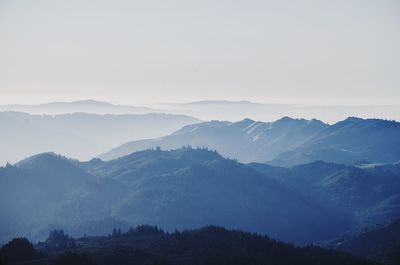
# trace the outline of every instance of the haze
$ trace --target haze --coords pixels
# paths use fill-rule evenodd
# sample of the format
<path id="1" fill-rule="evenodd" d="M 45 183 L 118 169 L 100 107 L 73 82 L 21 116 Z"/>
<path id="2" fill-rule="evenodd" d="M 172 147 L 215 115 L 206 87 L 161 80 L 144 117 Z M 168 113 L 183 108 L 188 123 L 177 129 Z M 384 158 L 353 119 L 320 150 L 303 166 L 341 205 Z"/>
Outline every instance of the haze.
<path id="1" fill-rule="evenodd" d="M 400 2 L 396 1 L 118 1 L 53 1 L 49 0 L 21 1 L 1 0 L 0 8 L 0 103 L 38 103 L 59 100 L 73 100 L 89 98 L 123 104 L 139 104 L 161 102 L 179 102 L 208 99 L 247 100 L 262 102 L 316 104 L 358 104 L 387 105 L 400 103 L 400 30 Z"/>
<path id="2" fill-rule="evenodd" d="M 400 265 L 400 0 L 51 0 L 0 0 L 0 265 L 61 265 L 65 264 L 96 265 L 159 264 L 182 265 L 258 264 L 281 265 L 305 264 L 310 265 Z"/>

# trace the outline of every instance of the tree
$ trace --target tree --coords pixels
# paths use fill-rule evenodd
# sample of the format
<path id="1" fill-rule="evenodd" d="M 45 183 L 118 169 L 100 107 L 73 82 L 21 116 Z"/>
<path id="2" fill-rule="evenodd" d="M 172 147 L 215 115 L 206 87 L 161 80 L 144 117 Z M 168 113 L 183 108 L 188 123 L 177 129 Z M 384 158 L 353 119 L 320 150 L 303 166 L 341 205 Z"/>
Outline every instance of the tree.
<path id="1" fill-rule="evenodd" d="M 37 251 L 35 249 L 28 239 L 24 238 L 15 238 L 0 248 L 0 260 L 5 263 L 12 263 L 35 259 L 42 257 L 42 254 L 41 254 Z"/>

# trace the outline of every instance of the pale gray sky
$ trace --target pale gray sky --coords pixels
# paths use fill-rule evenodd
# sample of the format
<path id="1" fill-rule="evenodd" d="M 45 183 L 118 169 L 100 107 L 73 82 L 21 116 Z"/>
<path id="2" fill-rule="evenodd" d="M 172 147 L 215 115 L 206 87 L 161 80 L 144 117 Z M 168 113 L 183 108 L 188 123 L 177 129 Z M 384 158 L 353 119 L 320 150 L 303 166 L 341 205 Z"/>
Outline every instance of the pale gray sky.
<path id="1" fill-rule="evenodd" d="M 337 103 L 358 104 L 395 104 L 400 102 L 400 1 L 369 0 L 318 1 L 212 0 L 158 1 L 150 0 L 134 1 L 64 0 L 0 0 L 0 104 L 15 103 L 32 103 L 89 98 L 127 104 L 168 101 L 173 102 L 208 99 L 249 100 L 261 102 Z"/>

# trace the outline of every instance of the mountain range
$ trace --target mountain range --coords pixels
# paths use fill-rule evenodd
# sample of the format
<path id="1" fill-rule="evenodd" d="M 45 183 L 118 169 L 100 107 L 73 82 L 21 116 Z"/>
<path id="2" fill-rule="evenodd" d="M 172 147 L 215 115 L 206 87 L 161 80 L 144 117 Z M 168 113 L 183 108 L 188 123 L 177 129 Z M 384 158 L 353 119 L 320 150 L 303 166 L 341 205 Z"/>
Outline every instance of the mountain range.
<path id="1" fill-rule="evenodd" d="M 366 118 L 371 117 L 377 117 L 400 120 L 400 105 L 352 105 L 338 104 L 334 105 L 322 104 L 309 104 L 287 103 L 261 103 L 249 101 L 205 100 L 201 101 L 197 101 L 184 103 L 165 103 L 156 105 L 158 108 L 170 111 L 169 113 L 184 114 L 197 117 L 203 120 L 221 120 L 238 121 L 246 118 L 250 118 L 255 120 L 268 121 L 276 120 L 284 116 L 299 117 L 310 119 L 317 117 L 326 122 L 333 123 L 344 119 L 349 116 L 353 116 Z"/>
<path id="2" fill-rule="evenodd" d="M 141 106 L 114 104 L 107 102 L 88 99 L 69 102 L 54 102 L 32 105 L 14 104 L 0 105 L 0 111 L 11 111 L 24 112 L 32 114 L 49 114 L 54 115 L 81 112 L 96 114 L 135 114 L 158 113 L 185 115 L 196 117 L 202 120 L 221 120 L 238 121 L 246 118 L 250 118 L 255 120 L 268 121 L 276 120 L 284 116 L 299 117 L 310 119 L 317 117 L 326 122 L 333 123 L 344 119 L 349 116 L 353 116 L 366 118 L 371 117 L 377 117 L 400 120 L 400 105 L 336 105 L 327 105 L 325 104 L 317 105 L 290 103 L 263 103 L 248 101 L 206 100 L 190 102 L 172 103 L 154 103 Z"/>
<path id="3" fill-rule="evenodd" d="M 131 225 L 148 224 L 157 225 L 169 231 L 176 229 L 189 229 L 211 224 L 265 234 L 281 240 L 303 244 L 328 241 L 345 233 L 370 224 L 394 219 L 400 217 L 400 171 L 399 164 L 384 165 L 371 167 L 358 167 L 328 163 L 320 161 L 290 168 L 277 167 L 259 163 L 243 164 L 234 160 L 226 159 L 216 152 L 205 149 L 182 148 L 169 151 L 158 149 L 141 151 L 110 161 L 96 159 L 86 162 L 81 162 L 50 153 L 39 154 L 0 169 L 0 215 L 4 217 L 0 221 L 0 237 L 2 241 L 19 236 L 28 236 L 34 239 L 42 239 L 50 229 L 62 227 L 73 236 L 80 236 L 84 233 L 100 236 L 115 227 L 126 229 Z"/>
<path id="4" fill-rule="evenodd" d="M 195 118 L 183 115 L 161 114 L 153 113 L 149 114 L 133 115 L 134 114 L 118 115 L 107 114 L 105 115 L 82 113 L 65 114 L 55 115 L 35 115 L 18 112 L 0 112 L 0 122 L 1 126 L 0 135 L 0 145 L 2 148 L 0 152 L 0 164 L 4 164 L 8 161 L 13 163 L 31 155 L 43 152 L 53 152 L 62 153 L 70 157 L 88 160 L 100 153 L 108 150 L 114 146 L 133 139 L 141 139 L 151 137 L 159 137 L 173 132 L 185 125 L 200 122 Z"/>
<path id="5" fill-rule="evenodd" d="M 120 105 L 112 104 L 107 102 L 91 100 L 77 100 L 79 101 L 65 102 L 52 102 L 40 104 L 32 105 L 14 104 L 4 105 L 0 105 L 0 111 L 8 111 L 23 112 L 33 114 L 44 114 L 53 115 L 82 112 L 86 113 L 99 114 L 137 114 L 156 113 L 160 113 L 161 111 L 157 109 L 145 107 L 130 106 L 126 105 Z"/>
<path id="6" fill-rule="evenodd" d="M 317 120 L 294 119 L 285 117 L 273 122 L 262 122 L 246 119 L 238 122 L 212 121 L 189 125 L 169 135 L 155 139 L 139 140 L 126 143 L 98 156 L 105 160 L 113 159 L 137 151 L 159 146 L 164 149 L 173 149 L 188 145 L 215 149 L 223 155 L 244 162 L 262 162 L 282 166 L 290 166 L 307 163 L 317 160 L 322 160 L 330 162 L 351 164 L 362 161 L 372 163 L 392 163 L 400 161 L 400 122 L 376 119 L 347 118 L 332 125 L 327 124 Z"/>

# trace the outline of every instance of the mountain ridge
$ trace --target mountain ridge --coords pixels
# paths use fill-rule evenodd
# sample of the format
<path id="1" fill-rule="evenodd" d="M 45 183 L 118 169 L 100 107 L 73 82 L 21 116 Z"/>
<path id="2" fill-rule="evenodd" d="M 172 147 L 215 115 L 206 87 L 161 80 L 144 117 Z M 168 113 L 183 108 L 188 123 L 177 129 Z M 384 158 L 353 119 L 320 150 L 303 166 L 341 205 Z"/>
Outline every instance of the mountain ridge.
<path id="1" fill-rule="evenodd" d="M 15 111 L 26 112 L 32 114 L 50 114 L 54 115 L 71 113 L 82 112 L 94 114 L 142 114 L 159 112 L 163 112 L 163 110 L 151 108 L 140 106 L 141 107 L 124 105 L 113 104 L 108 102 L 95 100 L 91 99 L 83 99 L 85 100 L 67 101 L 60 101 L 37 104 L 16 104 L 0 105 L 0 111 Z"/>
<path id="2" fill-rule="evenodd" d="M 340 234 L 339 230 L 350 225 L 351 220 L 334 209 L 288 187 L 274 178 L 257 171 L 248 165 L 224 158 L 216 152 L 205 149 L 182 148 L 174 151 L 163 151 L 159 149 L 138 152 L 122 158 L 107 162 L 94 159 L 88 162 L 82 162 L 47 153 L 35 156 L 11 167 L 17 173 L 13 174 L 4 169 L 0 169 L 0 190 L 1 202 L 16 201 L 20 203 L 0 207 L 3 216 L 8 216 L 3 221 L 3 237 L 7 235 L 7 227 L 14 225 L 13 220 L 25 216 L 21 232 L 34 236 L 55 224 L 63 224 L 66 229 L 77 232 L 78 227 L 88 222 L 110 218 L 114 218 L 118 222 L 137 224 L 146 223 L 159 225 L 169 230 L 191 228 L 212 223 L 234 228 L 240 228 L 256 232 L 265 232 L 288 241 L 305 242 L 329 238 L 333 234 Z M 311 234 L 295 227 L 312 227 L 315 232 Z M 327 218 L 332 229 L 328 229 L 322 220 Z M 50 159 L 55 159 L 64 166 L 57 166 L 58 170 L 54 170 L 54 165 L 59 165 Z M 294 219 L 298 220 L 295 226 L 288 224 Z M 23 213 L 27 207 L 32 210 Z M 13 214 L 18 209 L 18 217 Z M 40 213 L 34 210 L 41 207 Z M 37 228 L 31 229 L 32 224 Z"/>
<path id="3" fill-rule="evenodd" d="M 0 144 L 3 148 L 0 152 L 0 164 L 4 164 L 7 161 L 13 163 L 33 154 L 50 151 L 63 154 L 73 158 L 84 159 L 90 159 L 99 153 L 107 150 L 118 144 L 133 139 L 139 139 L 149 137 L 158 137 L 175 131 L 185 125 L 198 122 L 200 120 L 188 116 L 167 114 L 142 114 L 138 115 L 130 114 L 117 115 L 111 114 L 98 115 L 100 114 L 80 113 L 54 115 L 35 115 L 19 112 L 0 112 L 0 124 L 4 125 L 0 131 Z"/>
<path id="4" fill-rule="evenodd" d="M 395 121 L 376 119 L 364 119 L 351 117 L 331 125 L 325 123 L 319 120 L 294 119 L 289 117 L 284 117 L 273 122 L 263 122 L 246 119 L 237 122 L 217 121 L 211 121 L 189 125 L 182 128 L 169 135 L 155 139 L 146 139 L 138 141 L 131 141 L 113 148 L 108 152 L 97 156 L 105 160 L 109 160 L 136 151 L 159 146 L 164 149 L 173 149 L 188 145 L 215 149 L 224 156 L 234 158 L 244 162 L 265 162 L 280 166 L 290 166 L 307 163 L 317 160 L 323 160 L 331 162 L 352 164 L 362 160 L 377 163 L 392 163 L 400 160 L 400 123 Z"/>
<path id="5" fill-rule="evenodd" d="M 337 250 L 348 252 L 353 255 L 362 256 L 367 258 L 384 264 L 393 265 L 398 264 L 400 260 L 400 218 L 391 222 L 383 223 L 368 227 L 354 234 L 347 235 L 343 237 L 330 242 L 327 247 Z"/>
<path id="6" fill-rule="evenodd" d="M 400 207 L 396 206 L 396 197 L 400 198 L 400 188 L 399 184 L 400 171 L 397 165 L 383 165 L 374 167 L 362 168 L 319 161 L 300 166 L 285 168 L 256 163 L 244 164 L 234 160 L 225 158 L 213 150 L 186 147 L 170 151 L 156 149 L 141 151 L 110 161 L 103 161 L 99 159 L 83 162 L 48 153 L 34 156 L 14 165 L 0 168 L 0 201 L 7 204 L 0 206 L 0 214 L 7 217 L 0 226 L 0 239 L 11 235 L 9 229 L 17 224 L 21 232 L 36 238 L 52 227 L 63 227 L 75 236 L 81 231 L 92 231 L 96 235 L 117 224 L 121 226 L 144 224 L 158 225 L 168 230 L 193 228 L 212 223 L 226 227 L 268 234 L 281 240 L 300 243 L 323 242 L 358 227 L 399 217 Z M 26 223 L 14 223 L 18 218 Z"/>

